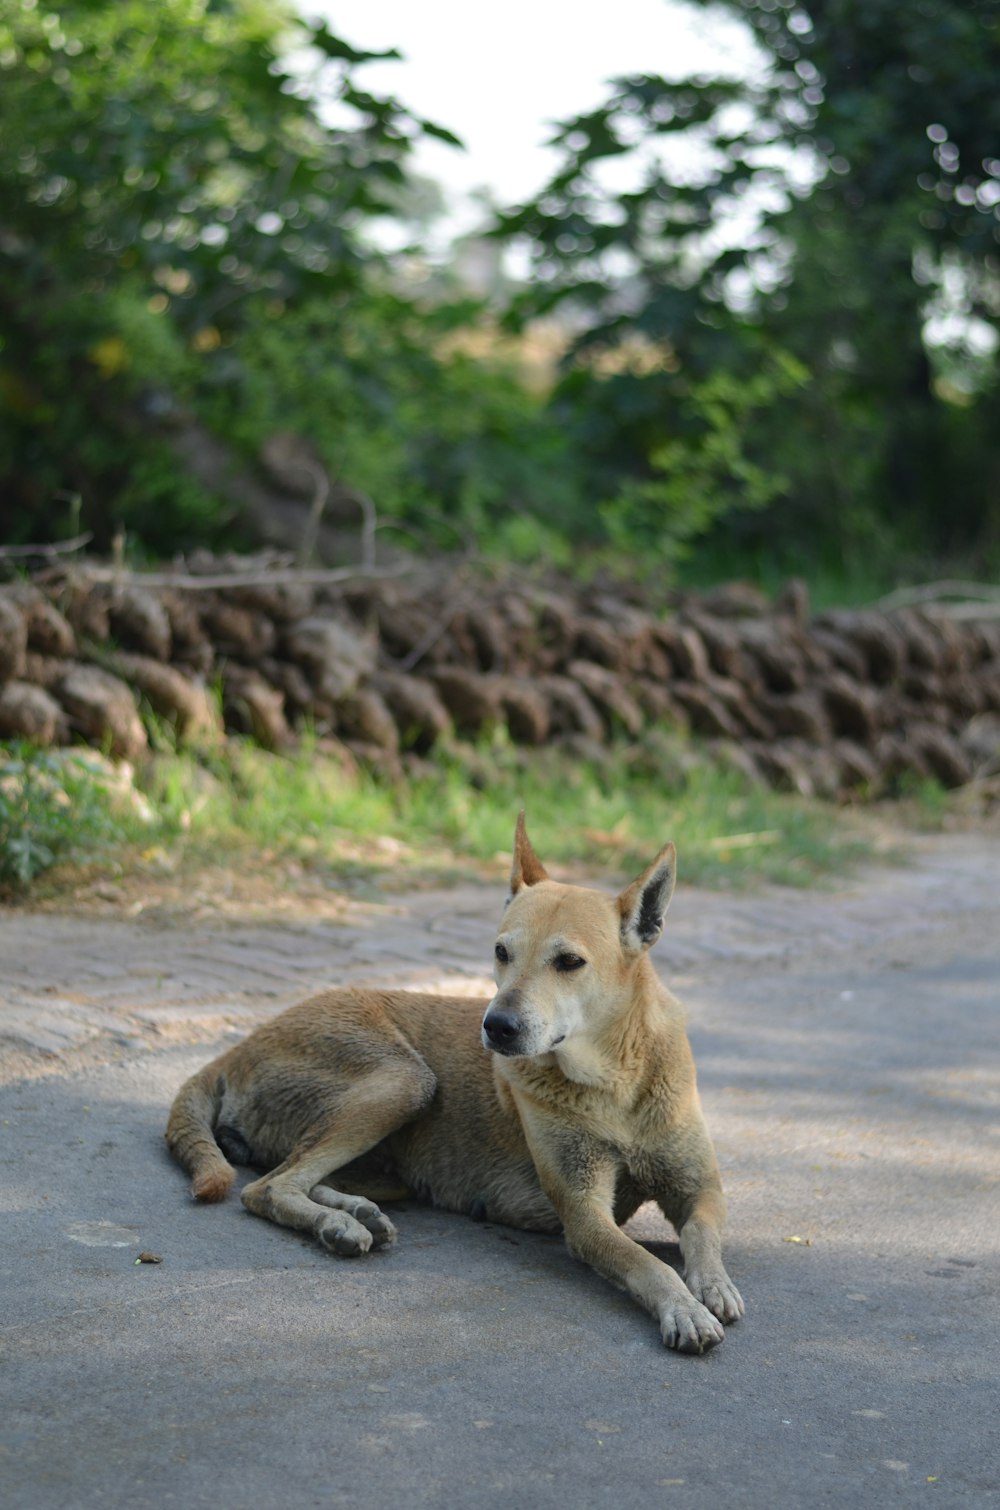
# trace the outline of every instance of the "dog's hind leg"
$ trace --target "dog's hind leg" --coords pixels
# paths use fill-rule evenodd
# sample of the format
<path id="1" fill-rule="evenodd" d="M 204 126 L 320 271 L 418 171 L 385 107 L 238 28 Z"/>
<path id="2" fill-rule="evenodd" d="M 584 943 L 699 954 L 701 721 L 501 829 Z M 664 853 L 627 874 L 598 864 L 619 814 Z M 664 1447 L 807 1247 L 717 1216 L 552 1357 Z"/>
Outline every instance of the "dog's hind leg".
<path id="1" fill-rule="evenodd" d="M 434 1095 L 437 1081 L 424 1062 L 414 1059 L 378 1069 L 331 1096 L 328 1104 L 320 1110 L 316 1122 L 281 1165 L 243 1189 L 241 1197 L 247 1209 L 278 1224 L 309 1232 L 331 1252 L 349 1257 L 390 1244 L 397 1234 L 392 1222 L 367 1197 L 334 1189 L 328 1179 L 339 1169 L 361 1157 L 424 1110 Z"/>

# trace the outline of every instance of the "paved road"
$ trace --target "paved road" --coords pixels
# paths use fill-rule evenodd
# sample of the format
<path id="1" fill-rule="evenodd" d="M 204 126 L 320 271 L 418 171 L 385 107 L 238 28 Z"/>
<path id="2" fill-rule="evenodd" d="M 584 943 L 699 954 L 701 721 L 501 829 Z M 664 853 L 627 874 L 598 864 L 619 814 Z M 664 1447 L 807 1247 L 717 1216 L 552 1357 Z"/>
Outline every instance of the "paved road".
<path id="1" fill-rule="evenodd" d="M 677 894 L 657 960 L 688 1005 L 703 1094 L 730 1194 L 729 1265 L 748 1302 L 748 1317 L 704 1360 L 666 1353 L 649 1318 L 566 1255 L 560 1243 L 413 1207 L 400 1211 L 401 1242 L 391 1253 L 343 1262 L 228 1205 L 196 1209 L 160 1143 L 166 1108 L 181 1078 L 258 1019 L 319 984 L 350 977 L 480 989 L 499 898 L 483 887 L 350 910 L 340 922 L 196 928 L 9 913 L 0 917 L 0 1025 L 4 1307 L 0 1321 L 0 1499 L 8 1510 L 159 1508 L 230 1510 L 383 1505 L 591 1507 L 869 1506 L 898 1501 L 986 1507 L 1000 1504 L 1000 1147 L 1000 855 L 995 841 L 950 837 L 922 843 L 907 867 L 871 873 L 835 893 Z M 669 1229 L 647 1209 L 632 1229 L 676 1262 Z M 163 1256 L 157 1266 L 134 1262 L 145 1249 Z"/>

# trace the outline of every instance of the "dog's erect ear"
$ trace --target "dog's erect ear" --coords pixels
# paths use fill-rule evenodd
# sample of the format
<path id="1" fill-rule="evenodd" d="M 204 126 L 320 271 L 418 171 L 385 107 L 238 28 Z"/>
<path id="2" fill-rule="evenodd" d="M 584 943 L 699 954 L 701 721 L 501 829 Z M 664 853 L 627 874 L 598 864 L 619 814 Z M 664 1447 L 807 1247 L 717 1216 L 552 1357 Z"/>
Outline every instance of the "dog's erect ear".
<path id="1" fill-rule="evenodd" d="M 523 886 L 531 886 L 548 878 L 548 874 L 538 858 L 527 836 L 523 809 L 518 816 L 515 834 L 514 851 L 510 885 L 511 895 L 516 895 Z"/>
<path id="2" fill-rule="evenodd" d="M 626 954 L 638 955 L 650 947 L 659 937 L 663 929 L 664 917 L 673 893 L 676 870 L 676 852 L 673 843 L 668 843 L 660 852 L 653 863 L 617 898 L 620 912 L 622 941 Z"/>

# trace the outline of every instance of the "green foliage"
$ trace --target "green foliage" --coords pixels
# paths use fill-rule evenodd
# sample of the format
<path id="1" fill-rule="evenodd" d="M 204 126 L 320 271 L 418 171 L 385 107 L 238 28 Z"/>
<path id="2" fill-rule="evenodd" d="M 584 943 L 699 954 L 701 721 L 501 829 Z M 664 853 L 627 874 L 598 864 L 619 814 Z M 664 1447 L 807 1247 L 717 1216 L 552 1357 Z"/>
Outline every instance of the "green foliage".
<path id="1" fill-rule="evenodd" d="M 651 72 L 615 81 L 606 103 L 558 129 L 559 169 L 536 201 L 502 217 L 498 232 L 529 247 L 534 277 L 510 309 L 509 324 L 564 306 L 578 337 L 548 402 L 495 354 L 473 356 L 467 331 L 485 318 L 480 306 L 403 298 L 399 266 L 377 251 L 376 223 L 390 215 L 418 233 L 434 198 L 407 173 L 412 146 L 423 134 L 454 143 L 451 133 L 362 86 L 370 53 L 266 0 L 69 0 L 52 12 L 32 0 L 9 0 L 0 14 L 0 475 L 10 541 L 92 530 L 103 549 L 121 525 L 149 552 L 242 542 L 239 511 L 189 476 L 173 428 L 193 418 L 251 461 L 264 437 L 284 429 L 311 441 L 337 482 L 372 495 L 380 515 L 442 545 L 472 534 L 481 548 L 576 566 L 611 553 L 663 570 L 704 539 L 703 564 L 729 554 L 773 573 L 777 561 L 842 577 L 963 555 L 1000 559 L 1000 435 L 994 417 L 1000 374 L 1000 13 L 995 0 L 825 0 L 806 9 L 783 0 L 722 0 L 750 29 L 761 55 L 751 78 L 668 79 Z M 626 191 L 608 189 L 607 164 L 633 173 Z M 686 148 L 684 167 L 667 167 L 660 149 Z"/>
<path id="2" fill-rule="evenodd" d="M 247 0 L 168 0 L 154 9 L 138 0 L 68 0 L 55 17 L 19 0 L 0 19 L 0 193 L 5 198 L 0 261 L 0 477 L 12 502 L 13 538 L 40 538 L 88 527 L 105 549 L 120 525 L 148 551 L 163 553 L 197 544 L 241 543 L 239 513 L 188 475 L 171 441 L 171 424 L 186 411 L 253 462 L 262 439 L 280 429 L 312 441 L 335 480 L 373 496 L 383 521 L 393 517 L 450 547 L 470 533 L 487 539 L 497 519 L 571 517 L 577 501 L 567 439 L 513 370 L 441 344 L 481 312 L 467 302 L 430 309 L 397 296 L 368 228 L 407 197 L 405 167 L 412 143 L 422 132 L 453 143 L 452 134 L 359 87 L 355 76 L 372 57 L 285 9 Z M 346 126 L 323 124 L 331 103 Z"/>
<path id="3" fill-rule="evenodd" d="M 153 292 L 161 291 L 180 327 L 194 332 L 211 323 L 220 330 L 239 324 L 244 297 L 264 288 L 277 298 L 352 283 L 362 260 L 358 221 L 386 210 L 386 186 L 399 183 L 402 162 L 421 127 L 396 101 L 371 95 L 356 87 L 350 70 L 377 56 L 342 45 L 325 26 L 297 23 L 290 8 L 246 0 L 114 0 L 69 0 L 53 15 L 28 0 L 11 0 L 0 34 L 5 142 L 2 177 L 9 192 L 7 262 L 15 276 L 85 281 L 93 295 L 106 294 L 123 272 L 137 271 Z M 318 107 L 335 100 L 357 121 L 353 127 L 325 128 Z M 301 69 L 292 65 L 295 47 L 305 50 Z"/>
<path id="4" fill-rule="evenodd" d="M 752 78 L 669 79 L 651 74 L 618 79 L 605 105 L 558 128 L 561 166 L 535 201 L 501 218 L 500 233 L 528 244 L 536 277 L 512 314 L 517 319 L 566 303 L 586 319 L 577 354 L 607 353 L 639 337 L 694 389 L 719 371 L 745 381 L 762 347 L 789 353 L 808 371 L 811 381 L 758 407 L 741 442 L 747 462 L 767 477 L 771 501 L 763 512 L 728 514 L 723 528 L 750 548 L 778 538 L 798 557 L 891 560 L 904 542 L 929 554 L 997 546 L 1000 444 L 995 420 L 1000 326 L 1000 92 L 1000 11 L 993 0 L 933 0 L 906 8 L 886 0 L 830 0 L 802 7 L 775 0 L 726 0 L 725 8 L 745 21 L 761 51 Z M 617 411 L 611 384 L 563 385 L 571 422 L 594 438 L 596 471 L 634 477 L 627 494 L 644 496 L 649 445 L 636 445 L 636 417 L 651 413 L 670 383 L 662 370 L 632 376 L 629 413 Z M 628 156 L 634 183 L 625 193 L 608 190 L 604 164 Z M 687 147 L 684 173 L 665 169 L 661 147 Z"/>
<path id="5" fill-rule="evenodd" d="M 783 353 L 773 353 L 766 369 L 747 382 L 722 369 L 692 389 L 670 417 L 682 432 L 658 444 L 648 459 L 655 476 L 652 480 L 627 480 L 616 498 L 603 505 L 600 512 L 612 544 L 625 552 L 640 547 L 655 560 L 676 561 L 695 538 L 706 534 L 719 519 L 736 507 L 744 511 L 764 509 L 787 488 L 787 481 L 772 469 L 766 470 L 747 456 L 745 437 L 759 411 L 765 409 L 806 381 L 807 374 L 798 362 Z"/>
<path id="6" fill-rule="evenodd" d="M 499 516 L 511 512 L 544 517 L 570 513 L 576 498 L 569 440 L 548 418 L 544 399 L 526 388 L 515 370 L 498 359 L 474 358 L 449 342 L 471 315 L 468 304 L 424 309 L 384 289 L 371 288 L 342 301 L 318 300 L 281 311 L 259 306 L 232 351 L 204 372 L 196 402 L 209 423 L 252 456 L 264 435 L 284 429 L 311 440 L 332 477 L 362 490 L 377 502 L 380 518 L 394 517 L 420 529 L 424 539 L 455 547 L 456 527 L 487 541 Z"/>
<path id="7" fill-rule="evenodd" d="M 60 861 L 86 858 L 124 837 L 113 816 L 109 794 L 83 756 L 67 757 L 35 750 L 27 745 L 0 747 L 0 896 L 24 893 L 39 875 Z"/>
<path id="8" fill-rule="evenodd" d="M 11 0 L 0 15 L 0 418 L 0 474 L 20 536 L 45 533 L 59 491 L 83 496 L 83 519 L 105 544 L 115 522 L 145 524 L 138 497 L 150 478 L 134 476 L 134 462 L 155 423 L 163 386 L 181 378 L 195 355 L 222 348 L 243 329 L 252 297 L 294 301 L 355 292 L 377 259 L 364 225 L 389 210 L 413 142 L 424 130 L 448 140 L 450 134 L 357 85 L 353 72 L 374 56 L 343 44 L 325 25 L 300 22 L 289 8 L 244 0 L 67 0 L 56 14 L 29 0 Z M 146 517 L 164 508 L 180 472 L 163 457 L 152 465 L 160 483 Z M 210 531 L 219 524 L 214 500 L 189 498 L 177 507 L 179 529 L 191 513 Z M 341 125 L 324 125 L 322 111 L 333 104 Z"/>

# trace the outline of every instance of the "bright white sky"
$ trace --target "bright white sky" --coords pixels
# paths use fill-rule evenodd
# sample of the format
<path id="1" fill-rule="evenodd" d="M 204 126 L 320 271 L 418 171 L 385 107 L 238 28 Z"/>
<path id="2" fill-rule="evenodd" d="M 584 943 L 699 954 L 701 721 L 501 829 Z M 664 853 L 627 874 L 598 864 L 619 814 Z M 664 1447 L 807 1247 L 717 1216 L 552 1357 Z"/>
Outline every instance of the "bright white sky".
<path id="1" fill-rule="evenodd" d="M 413 169 L 442 183 L 452 200 L 486 185 L 500 204 L 528 199 L 542 186 L 557 160 L 544 146 L 553 122 L 596 107 L 607 95 L 606 80 L 623 73 L 652 72 L 680 78 L 694 72 L 742 73 L 751 65 L 752 45 L 745 30 L 729 15 L 675 0 L 615 0 L 587 7 L 574 0 L 504 0 L 503 5 L 483 6 L 467 0 L 368 0 L 350 5 L 333 0 L 298 0 L 305 16 L 323 15 L 335 32 L 362 49 L 398 48 L 405 61 L 366 65 L 357 75 L 362 87 L 395 95 L 413 111 L 454 131 L 466 143 L 465 153 L 429 141 L 420 145 Z M 469 210 L 458 218 L 467 224 L 482 217 Z"/>

